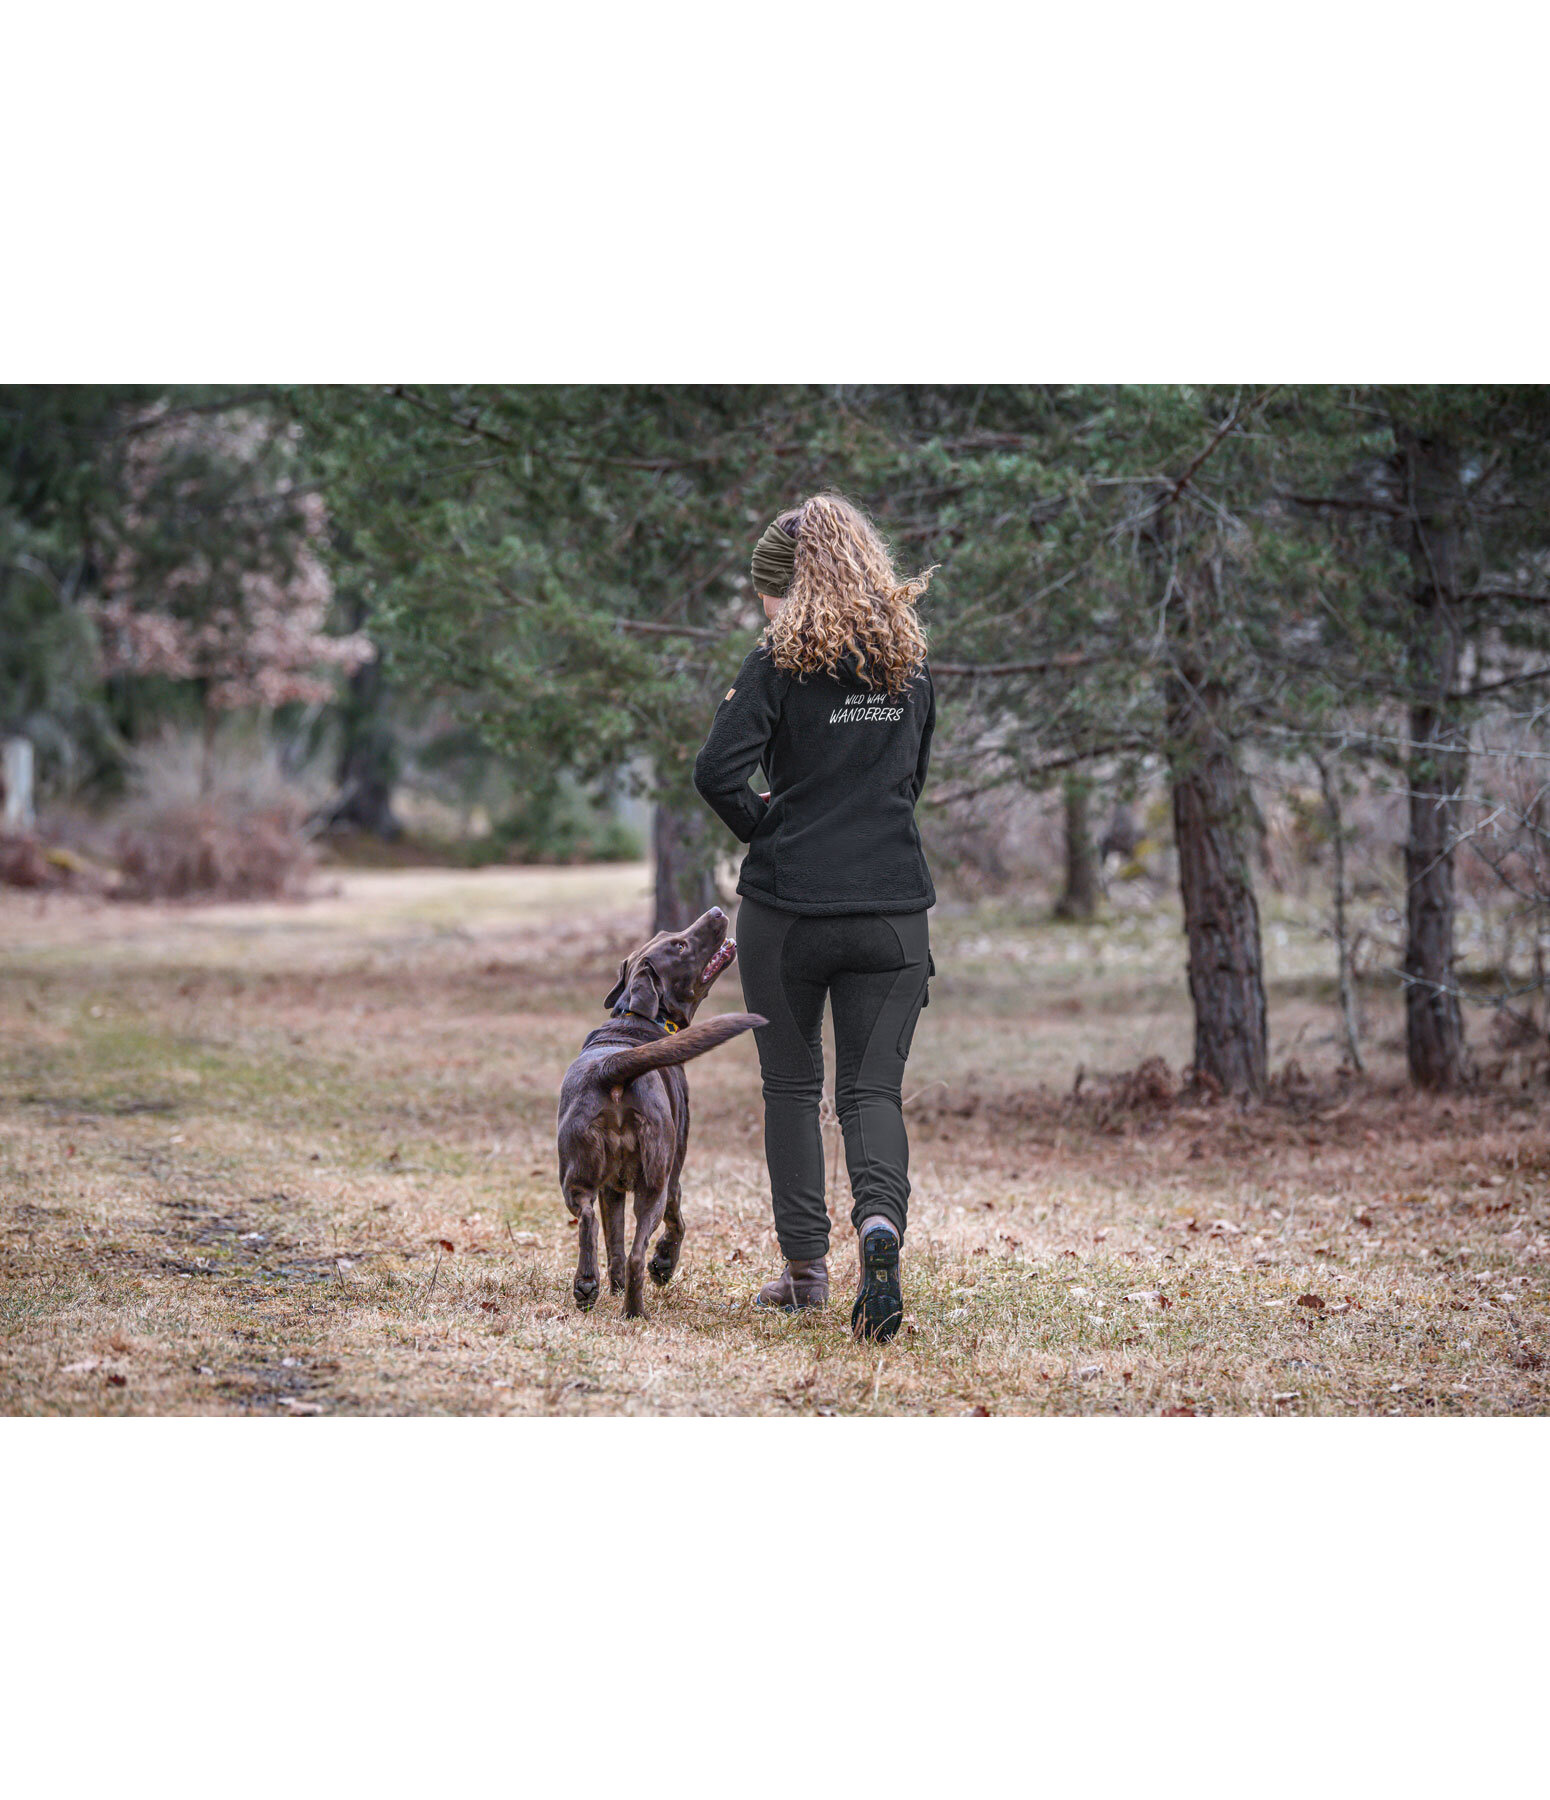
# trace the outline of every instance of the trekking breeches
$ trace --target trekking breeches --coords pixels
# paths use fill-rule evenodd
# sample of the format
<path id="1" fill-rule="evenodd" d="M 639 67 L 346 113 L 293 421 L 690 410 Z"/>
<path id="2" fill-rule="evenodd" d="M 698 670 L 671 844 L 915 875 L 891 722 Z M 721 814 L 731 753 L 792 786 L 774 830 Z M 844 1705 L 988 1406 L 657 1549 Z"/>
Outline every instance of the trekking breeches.
<path id="1" fill-rule="evenodd" d="M 743 897 L 737 923 L 739 966 L 746 1005 L 770 1021 L 754 1033 L 761 1064 L 765 1110 L 765 1149 L 780 1247 L 787 1259 L 810 1260 L 827 1254 L 831 1226 L 825 1200 L 825 1161 L 819 1115 L 823 1082 L 822 1017 L 826 995 L 832 1004 L 836 1045 L 835 1105 L 842 1128 L 853 1199 L 852 1222 L 880 1214 L 903 1236 L 909 1195 L 908 1144 L 902 1116 L 901 1083 L 916 1023 L 927 996 L 929 961 L 927 912 L 813 917 L 781 912 Z"/>

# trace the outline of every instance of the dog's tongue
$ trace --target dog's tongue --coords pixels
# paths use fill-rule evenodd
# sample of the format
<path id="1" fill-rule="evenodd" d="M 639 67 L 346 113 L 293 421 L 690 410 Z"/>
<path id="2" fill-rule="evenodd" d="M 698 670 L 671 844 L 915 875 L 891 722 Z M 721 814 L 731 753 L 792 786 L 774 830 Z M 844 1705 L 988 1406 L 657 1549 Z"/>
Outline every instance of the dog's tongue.
<path id="1" fill-rule="evenodd" d="M 735 941 L 728 937 L 706 965 L 702 973 L 702 985 L 709 985 L 736 957 L 737 949 Z"/>

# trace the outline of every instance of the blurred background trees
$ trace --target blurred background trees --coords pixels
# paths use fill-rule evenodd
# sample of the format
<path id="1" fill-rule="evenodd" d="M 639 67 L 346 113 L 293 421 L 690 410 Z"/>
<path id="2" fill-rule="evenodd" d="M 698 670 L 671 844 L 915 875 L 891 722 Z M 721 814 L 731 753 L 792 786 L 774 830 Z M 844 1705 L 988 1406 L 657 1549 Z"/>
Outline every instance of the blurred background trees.
<path id="1" fill-rule="evenodd" d="M 561 859 L 652 853 L 657 922 L 676 925 L 723 892 L 733 846 L 692 798 L 688 772 L 716 698 L 763 625 L 746 573 L 750 543 L 776 511 L 827 485 L 869 507 L 907 566 L 940 565 L 924 605 L 941 701 L 935 776 L 921 813 L 948 904 L 984 898 L 1076 922 L 1102 917 L 1120 894 L 1180 910 L 1196 1022 L 1194 1078 L 1211 1091 L 1254 1097 L 1270 1083 L 1262 938 L 1265 897 L 1312 884 L 1325 896 L 1343 1043 L 1360 1063 L 1360 983 L 1381 976 L 1403 987 L 1411 1079 L 1444 1090 L 1479 1074 L 1465 1006 L 1489 1003 L 1496 1031 L 1544 1042 L 1550 671 L 1550 408 L 1537 388 L 639 386 L 0 390 L 0 736 L 29 747 L 42 819 L 35 834 L 12 826 L 3 865 L 27 879 L 64 879 L 70 849 L 108 885 L 126 864 L 195 892 L 232 860 L 150 852 L 157 828 L 183 846 L 243 806 L 283 886 L 282 836 L 347 857 Z"/>

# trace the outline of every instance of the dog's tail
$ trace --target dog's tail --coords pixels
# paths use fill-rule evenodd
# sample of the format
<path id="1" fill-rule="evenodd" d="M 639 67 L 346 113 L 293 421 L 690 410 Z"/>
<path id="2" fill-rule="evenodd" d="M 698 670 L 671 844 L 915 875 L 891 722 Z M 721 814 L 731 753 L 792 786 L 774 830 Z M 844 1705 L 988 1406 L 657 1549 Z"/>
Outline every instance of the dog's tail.
<path id="1" fill-rule="evenodd" d="M 656 1041 L 609 1052 L 591 1065 L 591 1076 L 601 1085 L 609 1087 L 623 1086 L 652 1070 L 683 1063 L 707 1052 L 747 1030 L 763 1026 L 768 1022 L 763 1016 L 750 1013 L 727 1013 L 696 1023 Z"/>

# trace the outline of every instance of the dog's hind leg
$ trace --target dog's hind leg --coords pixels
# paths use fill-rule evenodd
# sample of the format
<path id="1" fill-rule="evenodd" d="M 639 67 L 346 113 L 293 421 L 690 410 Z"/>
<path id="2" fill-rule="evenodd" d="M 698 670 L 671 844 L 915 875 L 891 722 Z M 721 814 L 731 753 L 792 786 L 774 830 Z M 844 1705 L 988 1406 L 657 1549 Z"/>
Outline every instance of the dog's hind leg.
<path id="1" fill-rule="evenodd" d="M 567 1206 L 579 1226 L 578 1261 L 572 1292 L 577 1305 L 583 1311 L 590 1310 L 597 1300 L 599 1289 L 594 1202 L 596 1197 L 592 1190 L 569 1188 L 564 1192 Z"/>
<path id="2" fill-rule="evenodd" d="M 617 1295 L 624 1289 L 626 1278 L 625 1222 L 625 1194 L 623 1189 L 604 1188 L 599 1190 L 598 1198 L 606 1247 L 610 1292 Z"/>
<path id="3" fill-rule="evenodd" d="M 648 1265 L 648 1272 L 656 1285 L 665 1286 L 671 1279 L 678 1265 L 685 1228 L 681 1210 L 681 1194 L 679 1182 L 675 1179 L 670 1186 L 664 1211 L 664 1226 L 662 1236 Z"/>
<path id="4" fill-rule="evenodd" d="M 665 1183 L 657 1192 L 635 1193 L 635 1230 L 631 1251 L 628 1259 L 624 1316 L 634 1318 L 645 1318 L 644 1289 L 647 1249 L 652 1236 L 661 1222 L 668 1203 L 669 1185 Z"/>

